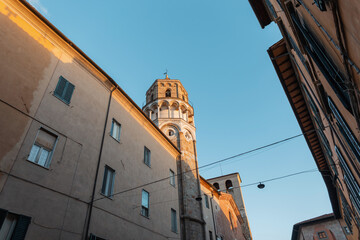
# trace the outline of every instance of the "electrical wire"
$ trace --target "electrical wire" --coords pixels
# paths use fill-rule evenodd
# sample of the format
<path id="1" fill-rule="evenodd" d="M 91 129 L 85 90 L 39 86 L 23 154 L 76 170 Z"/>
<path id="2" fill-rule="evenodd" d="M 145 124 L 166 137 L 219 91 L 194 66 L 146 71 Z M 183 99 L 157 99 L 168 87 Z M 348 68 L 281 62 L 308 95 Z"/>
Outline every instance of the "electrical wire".
<path id="1" fill-rule="evenodd" d="M 183 172 L 178 174 L 175 174 L 174 177 L 180 175 L 194 171 L 221 163 L 229 160 L 232 159 L 252 153 L 264 149 L 274 146 L 281 143 L 287 142 L 294 139 L 307 134 L 313 133 L 317 129 L 312 129 L 312 130 L 283 139 L 272 143 L 243 152 L 223 159 L 215 161 L 211 163 L 192 169 Z M 134 187 L 121 191 L 112 194 L 110 197 L 138 189 L 138 188 L 142 188 L 146 186 L 161 182 L 167 180 L 168 180 L 172 177 L 168 176 L 163 178 L 150 182 Z M 106 196 L 104 196 L 93 200 L 94 202 L 105 198 L 109 198 Z"/>
<path id="2" fill-rule="evenodd" d="M 314 169 L 305 170 L 289 174 L 273 178 L 255 182 L 243 185 L 241 185 L 237 187 L 233 187 L 230 189 L 218 189 L 217 192 L 222 192 L 227 193 L 229 190 L 234 189 L 252 186 L 261 183 L 269 182 L 274 181 L 299 175 L 307 173 L 320 172 L 329 172 L 327 171 L 321 171 L 316 168 L 312 168 Z M 171 202 L 180 200 L 180 198 L 175 198 L 177 199 L 165 200 L 163 201 L 150 203 L 149 206 L 157 205 L 159 204 Z M 137 205 L 132 208 L 135 209 L 141 207 L 141 205 Z M 205 193 L 201 194 L 200 193 L 199 197 L 204 196 L 207 194 Z M 332 164 L 335 165 L 339 165 L 337 164 Z"/>

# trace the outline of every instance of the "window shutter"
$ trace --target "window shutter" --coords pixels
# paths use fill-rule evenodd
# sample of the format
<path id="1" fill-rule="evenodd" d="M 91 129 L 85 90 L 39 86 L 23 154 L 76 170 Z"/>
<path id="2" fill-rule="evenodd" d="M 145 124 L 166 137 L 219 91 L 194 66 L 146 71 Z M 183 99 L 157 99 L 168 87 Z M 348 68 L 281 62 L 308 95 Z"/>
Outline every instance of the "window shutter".
<path id="1" fill-rule="evenodd" d="M 20 215 L 16 224 L 11 240 L 24 240 L 25 238 L 26 233 L 31 220 L 31 217 L 27 217 L 27 216 Z"/>
<path id="2" fill-rule="evenodd" d="M 75 87 L 74 86 L 74 85 L 69 82 L 67 82 L 66 86 L 66 90 L 63 98 L 65 102 L 70 103 L 71 98 Z"/>
<path id="3" fill-rule="evenodd" d="M 0 229 L 2 227 L 2 223 L 3 224 L 8 212 L 7 210 L 1 209 L 0 210 Z"/>
<path id="4" fill-rule="evenodd" d="M 63 94 L 64 90 L 66 86 L 67 80 L 61 76 L 60 76 L 57 86 L 54 93 L 55 95 L 61 98 Z"/>

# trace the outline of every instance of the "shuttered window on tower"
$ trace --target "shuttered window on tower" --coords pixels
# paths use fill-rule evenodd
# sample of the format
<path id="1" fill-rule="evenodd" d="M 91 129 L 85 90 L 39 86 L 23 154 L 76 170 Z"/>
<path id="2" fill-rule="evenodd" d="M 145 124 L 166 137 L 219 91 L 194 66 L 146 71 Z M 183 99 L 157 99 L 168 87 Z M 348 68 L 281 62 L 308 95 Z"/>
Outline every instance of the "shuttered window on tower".
<path id="1" fill-rule="evenodd" d="M 60 75 L 58 83 L 54 92 L 54 96 L 55 96 L 67 104 L 71 104 L 70 103 L 75 86 L 63 77 L 61 76 Z"/>

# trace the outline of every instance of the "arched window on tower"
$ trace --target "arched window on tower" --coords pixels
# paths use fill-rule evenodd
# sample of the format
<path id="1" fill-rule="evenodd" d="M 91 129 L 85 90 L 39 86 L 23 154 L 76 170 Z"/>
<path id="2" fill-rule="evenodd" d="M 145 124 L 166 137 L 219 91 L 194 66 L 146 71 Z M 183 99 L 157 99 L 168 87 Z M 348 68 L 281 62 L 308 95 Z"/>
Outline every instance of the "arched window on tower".
<path id="1" fill-rule="evenodd" d="M 171 97 L 171 91 L 169 88 L 167 91 L 166 89 L 165 96 L 166 97 Z"/>
<path id="2" fill-rule="evenodd" d="M 150 101 L 153 101 L 154 99 L 154 95 L 152 94 L 151 93 Z"/>
<path id="3" fill-rule="evenodd" d="M 226 186 L 226 190 L 230 192 L 234 191 L 233 190 L 233 185 L 231 180 L 226 180 L 225 184 Z"/>
<path id="4" fill-rule="evenodd" d="M 213 185 L 218 191 L 219 189 L 219 183 L 215 182 Z"/>

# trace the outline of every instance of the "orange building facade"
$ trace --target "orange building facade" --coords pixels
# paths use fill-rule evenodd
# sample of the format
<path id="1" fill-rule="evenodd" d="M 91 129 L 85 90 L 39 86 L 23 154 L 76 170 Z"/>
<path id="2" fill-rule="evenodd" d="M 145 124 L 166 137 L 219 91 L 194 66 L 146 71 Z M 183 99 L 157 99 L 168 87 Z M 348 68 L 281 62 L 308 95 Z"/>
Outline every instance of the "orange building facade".
<path id="1" fill-rule="evenodd" d="M 262 28 L 274 21 L 278 26 L 284 38 L 268 49 L 268 53 L 300 126 L 315 161 L 327 187 L 335 218 L 339 220 L 341 226 L 348 239 L 359 239 L 360 217 L 360 132 L 359 102 L 360 96 L 359 86 L 360 82 L 360 31 L 360 2 L 353 0 L 340 1 L 306 0 L 249 0 Z"/>

